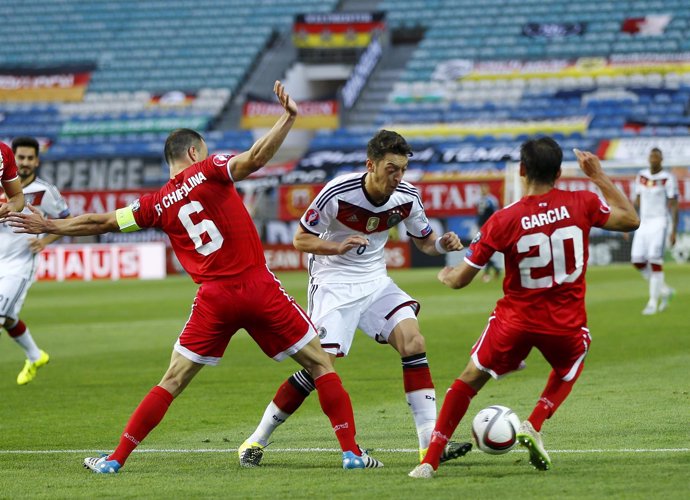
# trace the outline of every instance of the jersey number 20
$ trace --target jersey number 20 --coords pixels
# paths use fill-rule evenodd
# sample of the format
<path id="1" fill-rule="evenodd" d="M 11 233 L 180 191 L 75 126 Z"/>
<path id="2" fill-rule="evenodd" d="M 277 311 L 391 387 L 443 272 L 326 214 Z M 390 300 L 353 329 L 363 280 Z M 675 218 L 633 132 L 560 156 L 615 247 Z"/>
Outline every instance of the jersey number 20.
<path id="1" fill-rule="evenodd" d="M 532 247 L 538 247 L 538 254 L 533 257 L 525 257 L 519 264 L 522 286 L 529 289 L 548 288 L 556 284 L 569 283 L 573 282 L 581 275 L 584 264 L 584 255 L 583 232 L 579 227 L 572 225 L 555 230 L 550 236 L 544 233 L 535 233 L 522 236 L 517 243 L 518 253 L 527 253 Z M 545 267 L 553 262 L 553 276 L 546 276 L 536 279 L 532 277 L 532 269 L 537 269 Z M 566 248 L 565 241 L 572 240 L 572 255 L 566 255 Z M 572 269 L 572 273 L 568 273 L 568 268 Z"/>

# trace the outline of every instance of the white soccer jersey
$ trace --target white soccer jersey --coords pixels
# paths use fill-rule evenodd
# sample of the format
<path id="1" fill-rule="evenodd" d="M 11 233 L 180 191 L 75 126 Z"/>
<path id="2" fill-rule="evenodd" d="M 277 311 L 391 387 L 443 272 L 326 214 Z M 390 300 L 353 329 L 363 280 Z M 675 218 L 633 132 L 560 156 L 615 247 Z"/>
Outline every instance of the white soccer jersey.
<path id="1" fill-rule="evenodd" d="M 650 168 L 640 172 L 636 177 L 634 188 L 634 194 L 640 197 L 640 217 L 642 221 L 654 218 L 665 218 L 669 215 L 667 203 L 669 199 L 673 199 L 678 197 L 678 187 L 675 177 L 669 172 L 664 170 L 652 175 Z"/>
<path id="2" fill-rule="evenodd" d="M 353 283 L 369 281 L 387 274 L 384 256 L 384 246 L 388 238 L 390 229 L 403 222 L 409 235 L 415 238 L 427 238 L 432 231 L 427 218 L 417 189 L 405 181 L 401 182 L 394 193 L 383 204 L 375 204 L 368 196 L 364 189 L 364 181 L 367 174 L 355 173 L 338 177 L 330 181 L 315 198 L 299 222 L 305 230 L 329 241 L 340 242 L 352 235 L 362 235 L 368 239 L 368 245 L 353 249 L 343 255 L 309 255 L 309 271 L 313 283 Z"/>
<path id="3" fill-rule="evenodd" d="M 36 257 L 31 251 L 29 247 L 30 240 L 41 236 L 15 233 L 7 223 L 0 223 L 0 275 L 27 275 L 28 279 L 32 279 Z M 50 218 L 65 218 L 70 214 L 67 204 L 55 186 L 37 177 L 32 183 L 23 188 L 26 203 L 38 208 L 44 215 Z M 23 213 L 30 213 L 29 209 L 25 207 Z M 3 192 L 0 197 L 5 197 Z"/>

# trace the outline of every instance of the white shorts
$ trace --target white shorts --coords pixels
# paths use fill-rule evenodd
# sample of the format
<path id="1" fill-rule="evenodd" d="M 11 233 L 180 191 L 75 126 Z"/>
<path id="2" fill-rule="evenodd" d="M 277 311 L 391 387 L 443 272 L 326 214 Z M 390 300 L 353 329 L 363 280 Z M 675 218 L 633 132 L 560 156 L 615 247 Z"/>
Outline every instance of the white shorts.
<path id="1" fill-rule="evenodd" d="M 33 280 L 28 279 L 24 277 L 16 275 L 5 275 L 0 277 L 0 327 L 2 322 L 1 318 L 11 319 L 14 323 L 18 320 L 21 309 Z"/>
<path id="2" fill-rule="evenodd" d="M 398 287 L 390 277 L 385 277 L 365 283 L 310 285 L 308 301 L 308 313 L 317 329 L 322 346 L 327 353 L 340 357 L 348 354 L 356 329 L 360 328 L 366 335 L 380 343 L 385 344 L 396 325 L 406 318 L 415 319 L 419 309 L 419 303 Z"/>
<path id="3" fill-rule="evenodd" d="M 631 261 L 634 263 L 643 263 L 648 262 L 654 264 L 663 264 L 667 225 L 665 218 L 656 218 L 643 221 L 634 234 L 631 250 Z"/>

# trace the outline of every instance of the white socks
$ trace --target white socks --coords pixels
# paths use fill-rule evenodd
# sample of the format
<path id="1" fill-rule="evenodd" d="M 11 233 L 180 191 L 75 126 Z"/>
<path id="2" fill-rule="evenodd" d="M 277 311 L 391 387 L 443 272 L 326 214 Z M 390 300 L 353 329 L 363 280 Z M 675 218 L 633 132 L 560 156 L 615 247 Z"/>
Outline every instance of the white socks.
<path id="1" fill-rule="evenodd" d="M 650 276 L 649 283 L 649 303 L 654 304 L 655 308 L 658 304 L 661 295 L 662 289 L 665 285 L 664 280 L 664 275 L 663 270 L 659 272 L 652 272 Z"/>
<path id="2" fill-rule="evenodd" d="M 419 442 L 420 449 L 425 449 L 429 447 L 431 437 L 436 421 L 437 410 L 436 407 L 436 398 L 434 389 L 423 389 L 412 392 L 406 393 L 406 399 L 411 410 L 416 426 Z"/>
<path id="3" fill-rule="evenodd" d="M 246 440 L 250 442 L 257 442 L 263 446 L 267 445 L 271 435 L 275 430 L 279 426 L 291 415 L 279 409 L 272 400 L 267 407 L 261 420 L 254 433 Z"/>
<path id="4" fill-rule="evenodd" d="M 24 350 L 28 359 L 32 363 L 36 361 L 40 358 L 40 351 L 32 337 L 28 328 L 28 326 L 25 331 L 22 335 L 13 338 Z"/>

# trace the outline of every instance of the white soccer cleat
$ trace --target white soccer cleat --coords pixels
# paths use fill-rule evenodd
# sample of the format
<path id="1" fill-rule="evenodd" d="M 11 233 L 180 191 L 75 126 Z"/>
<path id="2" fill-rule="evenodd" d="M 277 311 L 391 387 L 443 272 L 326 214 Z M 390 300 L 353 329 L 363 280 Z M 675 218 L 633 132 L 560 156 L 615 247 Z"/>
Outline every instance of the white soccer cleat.
<path id="1" fill-rule="evenodd" d="M 527 420 L 521 424 L 517 434 L 517 439 L 520 444 L 528 449 L 530 462 L 537 470 L 548 470 L 551 466 L 551 460 L 543 445 L 542 439 L 540 433 L 534 429 L 531 423 Z"/>
<path id="2" fill-rule="evenodd" d="M 416 466 L 412 471 L 408 473 L 408 476 L 412 478 L 423 479 L 430 479 L 434 477 L 435 472 L 431 464 L 423 463 Z"/>
<path id="3" fill-rule="evenodd" d="M 658 309 L 658 313 L 664 311 L 668 306 L 670 302 L 675 294 L 675 289 L 671 288 L 664 289 L 661 294 L 661 297 Z"/>
<path id="4" fill-rule="evenodd" d="M 656 304 L 652 303 L 648 303 L 641 313 L 644 315 L 653 315 L 657 313 L 658 311 Z"/>
<path id="5" fill-rule="evenodd" d="M 98 474 L 112 474 L 117 473 L 121 467 L 121 464 L 115 460 L 108 460 L 107 454 L 100 457 L 88 457 L 84 459 L 83 464 L 84 467 Z"/>

